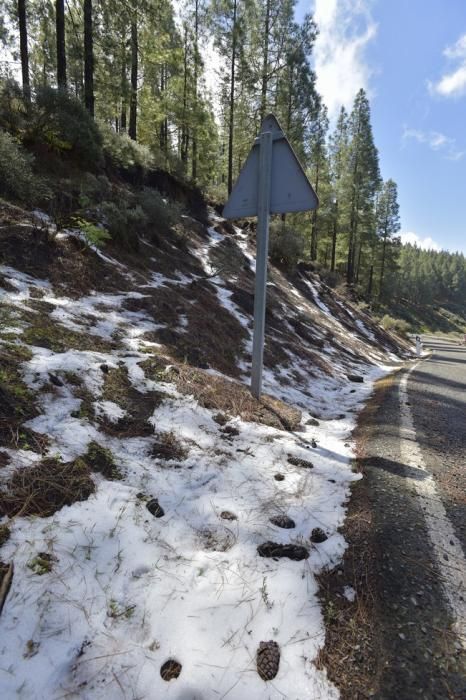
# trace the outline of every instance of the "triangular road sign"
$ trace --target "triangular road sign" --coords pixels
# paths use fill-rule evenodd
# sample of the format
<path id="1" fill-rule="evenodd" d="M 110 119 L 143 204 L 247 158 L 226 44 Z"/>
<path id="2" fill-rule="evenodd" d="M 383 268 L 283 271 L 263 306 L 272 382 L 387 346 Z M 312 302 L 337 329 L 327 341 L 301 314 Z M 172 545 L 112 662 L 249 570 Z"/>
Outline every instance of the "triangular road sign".
<path id="1" fill-rule="evenodd" d="M 270 214 L 305 211 L 317 208 L 318 204 L 318 199 L 298 159 L 281 128 L 275 116 L 271 114 L 264 119 L 260 132 L 271 132 L 273 137 L 270 203 Z M 228 219 L 256 216 L 258 212 L 259 154 L 258 139 L 253 146 L 234 186 L 223 212 L 223 216 Z"/>

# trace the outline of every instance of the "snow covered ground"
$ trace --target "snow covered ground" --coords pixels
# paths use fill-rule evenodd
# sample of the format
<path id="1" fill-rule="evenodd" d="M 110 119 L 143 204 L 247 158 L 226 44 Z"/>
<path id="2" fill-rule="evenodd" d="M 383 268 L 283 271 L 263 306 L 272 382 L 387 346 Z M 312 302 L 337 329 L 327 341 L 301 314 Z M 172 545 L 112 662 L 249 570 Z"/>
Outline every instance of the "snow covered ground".
<path id="1" fill-rule="evenodd" d="M 62 352 L 31 346 L 32 357 L 21 365 L 24 382 L 39 396 L 41 414 L 29 422 L 29 428 L 50 438 L 48 453 L 69 461 L 85 453 L 92 440 L 111 451 L 123 478 L 114 482 L 95 474 L 97 489 L 89 499 L 61 509 L 50 517 L 15 517 L 10 524 L 11 536 L 0 551 L 3 562 L 14 561 L 15 570 L 12 586 L 0 619 L 0 697 L 5 698 L 82 698 L 92 700 L 114 698 L 172 698 L 176 700 L 338 698 L 338 691 L 314 662 L 326 636 L 315 575 L 338 562 L 346 546 L 338 528 L 343 524 L 350 483 L 360 477 L 351 470 L 352 445 L 350 437 L 358 411 L 369 394 L 374 380 L 386 372 L 389 355 L 368 346 L 366 364 L 353 365 L 365 382 L 353 383 L 346 378 L 351 367 L 328 349 L 325 356 L 334 363 L 335 374 L 314 373 L 304 386 L 295 376 L 306 377 L 307 366 L 296 356 L 289 367 L 265 370 L 264 391 L 301 408 L 303 414 L 299 433 L 232 418 L 228 421 L 229 433 L 214 419 L 215 414 L 165 380 L 149 378 L 141 365 L 158 346 L 143 336 L 163 324 L 163 319 L 122 309 L 122 302 L 166 283 L 162 274 L 154 273 L 140 291 L 90 295 L 77 300 L 55 295 L 47 280 L 38 280 L 11 268 L 0 267 L 11 291 L 0 290 L 2 302 L 17 309 L 28 308 L 31 287 L 40 288 L 54 323 L 109 341 L 118 333 L 119 348 L 108 352 L 72 349 Z M 102 397 L 103 368 L 126 368 L 132 387 L 143 394 L 155 391 L 165 396 L 150 418 L 155 435 L 117 438 L 100 429 L 99 423 L 79 416 L 80 399 L 66 378 L 69 371 L 79 375 L 92 396 L 95 414 L 116 422 L 125 415 L 125 408 Z M 276 640 L 281 654 L 278 675 L 265 683 L 256 672 L 256 653 L 261 641 Z M 268 541 L 304 546 L 309 556 L 299 561 L 258 556 L 258 547 Z M 185 449 L 185 458 L 170 460 L 153 457 L 154 436 L 171 434 Z M 15 470 L 36 463 L 41 457 L 32 451 L 5 449 L 12 461 L 0 471 L 0 487 Z M 249 320 L 231 299 L 231 293 L 219 276 L 212 278 L 220 304 L 237 317 L 250 336 Z M 214 272 L 208 257 L 221 238 L 212 227 L 208 244 L 195 252 L 209 273 Z M 168 682 L 161 677 L 160 667 L 170 658 L 182 665 L 179 677 Z M 39 552 L 51 555 L 51 570 L 39 576 L 30 564 Z M 311 284 L 318 312 L 328 319 L 333 314 Z M 271 518 L 287 515 L 295 524 L 287 530 L 272 523 Z M 155 518 L 147 508 L 148 499 L 156 499 L 165 514 Z M 19 345 L 25 323 L 19 320 L 7 332 L 16 332 Z M 324 542 L 310 541 L 316 527 L 324 532 Z M 308 303 L 297 289 L 292 291 L 297 305 Z M 50 374 L 60 378 L 62 385 L 50 389 Z M 346 581 L 342 580 L 342 595 L 351 596 Z M 240 368 L 246 381 L 249 365 L 244 361 Z M 360 327 L 363 335 L 372 338 L 372 331 Z M 238 231 L 238 243 L 247 246 Z"/>

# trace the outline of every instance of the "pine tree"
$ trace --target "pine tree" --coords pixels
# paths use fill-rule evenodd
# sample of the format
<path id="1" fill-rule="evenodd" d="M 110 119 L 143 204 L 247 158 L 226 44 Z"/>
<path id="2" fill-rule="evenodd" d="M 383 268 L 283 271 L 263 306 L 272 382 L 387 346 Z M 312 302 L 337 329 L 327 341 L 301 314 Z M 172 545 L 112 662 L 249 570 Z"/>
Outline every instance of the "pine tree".
<path id="1" fill-rule="evenodd" d="M 399 206 L 397 199 L 397 184 L 390 179 L 383 183 L 377 204 L 377 233 L 378 237 L 381 242 L 381 257 L 380 268 L 379 291 L 379 297 L 382 298 L 384 291 L 384 278 L 387 254 L 387 250 L 393 237 L 400 229 Z"/>
<path id="2" fill-rule="evenodd" d="M 347 263 L 347 282 L 351 283 L 358 277 L 365 238 L 373 224 L 374 199 L 380 183 L 380 176 L 377 150 L 374 144 L 370 116 L 370 106 L 365 92 L 362 88 L 356 96 L 349 121 L 349 132 L 350 136 L 349 151 L 349 171 L 351 179 L 350 212 Z"/>

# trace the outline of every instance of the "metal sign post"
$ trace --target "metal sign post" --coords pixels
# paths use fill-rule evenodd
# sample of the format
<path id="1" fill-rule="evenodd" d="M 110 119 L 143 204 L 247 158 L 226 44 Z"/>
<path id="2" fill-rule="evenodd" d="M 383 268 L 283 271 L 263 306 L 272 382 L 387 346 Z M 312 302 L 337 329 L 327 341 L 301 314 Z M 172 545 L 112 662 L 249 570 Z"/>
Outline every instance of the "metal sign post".
<path id="1" fill-rule="evenodd" d="M 256 277 L 255 282 L 254 315 L 254 329 L 252 359 L 251 386 L 251 392 L 258 400 L 261 396 L 265 323 L 267 272 L 269 229 L 270 195 L 270 188 L 272 161 L 272 132 L 262 132 L 260 136 L 259 153 L 258 213 L 257 227 Z"/>
<path id="2" fill-rule="evenodd" d="M 274 115 L 270 114 L 264 120 L 259 138 L 255 140 L 254 144 L 224 208 L 223 215 L 228 219 L 257 216 L 257 240 L 254 312 L 254 328 L 251 382 L 251 392 L 258 400 L 261 395 L 265 323 L 269 222 L 270 213 L 300 212 L 315 209 L 318 205 L 318 199 L 294 152 Z"/>

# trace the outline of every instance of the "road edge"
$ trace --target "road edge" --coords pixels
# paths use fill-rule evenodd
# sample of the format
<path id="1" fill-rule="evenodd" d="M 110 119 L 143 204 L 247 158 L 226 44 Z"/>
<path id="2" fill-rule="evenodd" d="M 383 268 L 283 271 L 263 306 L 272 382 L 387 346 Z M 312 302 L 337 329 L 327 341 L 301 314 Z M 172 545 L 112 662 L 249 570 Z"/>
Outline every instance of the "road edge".
<path id="1" fill-rule="evenodd" d="M 355 446 L 355 456 L 352 462 L 354 471 L 362 474 L 362 478 L 351 485 L 344 524 L 340 531 L 348 545 L 340 565 L 331 570 L 326 570 L 318 576 L 320 601 L 322 606 L 326 633 L 325 642 L 315 663 L 320 669 L 325 669 L 329 678 L 339 690 L 342 700 L 361 700 L 377 696 L 380 678 L 385 666 L 385 655 L 378 618 L 377 599 L 375 592 L 375 570 L 377 559 L 373 521 L 373 512 L 369 497 L 369 483 L 365 477 L 364 460 L 366 456 L 367 435 L 371 425 L 371 420 L 382 402 L 386 393 L 394 386 L 402 372 L 410 369 L 412 362 L 406 362 L 375 382 L 372 393 L 358 416 L 356 426 L 352 434 Z M 354 601 L 349 600 L 342 592 L 347 585 L 355 591 Z"/>

